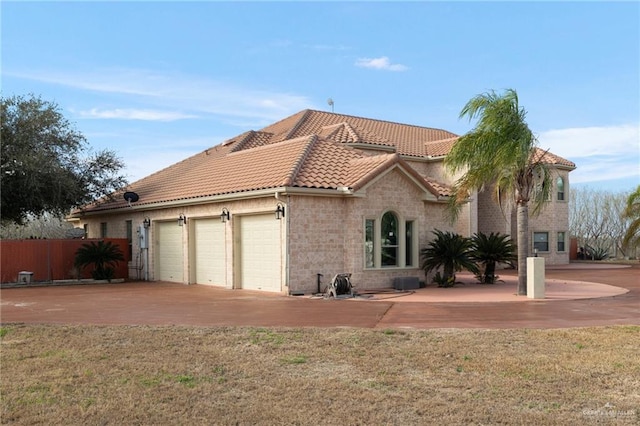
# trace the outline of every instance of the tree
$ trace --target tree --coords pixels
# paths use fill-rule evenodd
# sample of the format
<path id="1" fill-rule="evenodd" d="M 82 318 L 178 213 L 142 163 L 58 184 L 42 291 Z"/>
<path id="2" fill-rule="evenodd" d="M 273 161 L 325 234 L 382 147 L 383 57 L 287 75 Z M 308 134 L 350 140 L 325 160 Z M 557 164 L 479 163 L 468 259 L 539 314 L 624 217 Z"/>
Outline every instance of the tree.
<path id="1" fill-rule="evenodd" d="M 101 241 L 95 242 L 91 242 L 83 245 L 76 251 L 75 266 L 81 269 L 90 265 L 94 265 L 94 269 L 92 273 L 93 278 L 99 280 L 105 279 L 112 280 L 114 273 L 114 268 L 118 261 L 125 261 L 124 256 L 119 247 L 110 241 L 105 242 Z"/>
<path id="2" fill-rule="evenodd" d="M 623 242 L 624 244 L 634 248 L 640 245 L 640 184 L 634 192 L 629 195 L 624 213 L 624 217 L 630 221 L 629 226 L 624 236 Z"/>
<path id="3" fill-rule="evenodd" d="M 0 98 L 1 110 L 1 134 L 0 185 L 2 212 L 2 221 L 20 223 L 29 215 L 38 216 L 46 212 L 57 214 L 67 213 L 72 208 L 114 192 L 127 184 L 126 179 L 118 173 L 125 165 L 110 149 L 94 153 L 90 151 L 85 137 L 66 120 L 55 103 L 45 101 L 30 94 L 30 97 L 16 96 Z"/>
<path id="4" fill-rule="evenodd" d="M 459 138 L 445 159 L 445 166 L 453 173 L 464 171 L 454 184 L 450 207 L 453 217 L 474 192 L 492 186 L 495 191 L 495 199 L 502 208 L 515 204 L 517 225 L 518 290 L 518 295 L 526 295 L 526 260 L 529 244 L 528 230 L 529 202 L 534 202 L 532 213 L 537 213 L 543 206 L 550 193 L 551 185 L 550 172 L 544 158 L 546 152 L 538 149 L 536 139 L 525 121 L 526 111 L 519 106 L 517 92 L 509 88 L 502 96 L 493 91 L 475 96 L 465 105 L 460 114 L 460 118 L 479 119 L 474 129 Z"/>
<path id="5" fill-rule="evenodd" d="M 7 221 L 0 223 L 0 239 L 19 239 L 42 238 L 67 238 L 76 234 L 77 231 L 82 231 L 81 227 L 76 231 L 71 223 L 67 221 L 63 217 L 47 213 L 37 216 L 27 215 L 22 224 Z"/>
<path id="6" fill-rule="evenodd" d="M 577 238 L 579 247 L 585 248 L 588 257 L 598 253 L 602 254 L 607 253 L 615 257 L 620 255 L 628 256 L 633 249 L 624 238 L 631 224 L 629 218 L 624 217 L 630 192 L 613 192 L 585 187 L 586 188 L 575 188 L 570 192 L 569 227 L 571 235 Z"/>
<path id="7" fill-rule="evenodd" d="M 443 267 L 443 275 L 436 280 L 441 287 L 451 287 L 455 282 L 455 272 L 465 269 L 477 273 L 477 267 L 471 257 L 471 240 L 460 235 L 450 232 L 443 232 L 439 230 L 433 230 L 436 238 L 429 243 L 427 247 L 421 250 L 422 263 L 421 267 L 427 274 L 433 270 Z"/>
<path id="8" fill-rule="evenodd" d="M 516 247 L 511 238 L 507 235 L 493 232 L 488 235 L 481 232 L 475 234 L 471 239 L 472 247 L 471 256 L 473 260 L 483 265 L 483 270 L 480 276 L 480 282 L 484 284 L 491 284 L 495 283 L 496 279 L 495 271 L 497 263 L 504 263 L 511 264 L 517 260 L 516 251 Z"/>

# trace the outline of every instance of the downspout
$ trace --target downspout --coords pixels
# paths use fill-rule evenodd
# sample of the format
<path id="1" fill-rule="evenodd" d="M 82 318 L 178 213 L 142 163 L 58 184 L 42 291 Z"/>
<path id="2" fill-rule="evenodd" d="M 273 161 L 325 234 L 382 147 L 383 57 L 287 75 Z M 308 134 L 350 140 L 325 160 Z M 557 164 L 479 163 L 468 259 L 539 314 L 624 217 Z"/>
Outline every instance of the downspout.
<path id="1" fill-rule="evenodd" d="M 284 264 L 285 268 L 285 284 L 288 289 L 288 294 L 291 296 L 289 263 L 290 259 L 290 246 L 289 242 L 290 222 L 290 197 L 291 196 L 287 195 L 286 206 L 286 212 L 284 216 L 285 222 L 285 238 L 284 242 L 286 247 Z M 275 200 L 281 200 L 279 192 L 275 192 Z"/>

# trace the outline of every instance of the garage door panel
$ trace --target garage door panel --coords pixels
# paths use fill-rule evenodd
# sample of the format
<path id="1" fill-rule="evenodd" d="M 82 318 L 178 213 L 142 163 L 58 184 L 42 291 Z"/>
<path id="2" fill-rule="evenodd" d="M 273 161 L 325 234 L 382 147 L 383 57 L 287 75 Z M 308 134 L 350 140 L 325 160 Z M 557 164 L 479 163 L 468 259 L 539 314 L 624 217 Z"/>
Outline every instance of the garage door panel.
<path id="1" fill-rule="evenodd" d="M 194 221 L 195 257 L 195 282 L 199 284 L 225 286 L 225 224 L 216 219 L 199 219 Z"/>
<path id="2" fill-rule="evenodd" d="M 156 229 L 158 235 L 156 239 L 157 260 L 158 264 L 156 270 L 158 275 L 157 279 L 162 281 L 179 282 L 184 282 L 183 247 L 183 241 L 182 237 L 183 227 L 177 226 L 174 221 L 169 223 L 158 223 Z"/>
<path id="3" fill-rule="evenodd" d="M 276 220 L 270 215 L 247 216 L 241 218 L 240 234 L 240 273 L 241 287 L 247 289 L 271 291 L 280 291 L 282 282 L 282 255 L 280 231 L 281 221 Z"/>

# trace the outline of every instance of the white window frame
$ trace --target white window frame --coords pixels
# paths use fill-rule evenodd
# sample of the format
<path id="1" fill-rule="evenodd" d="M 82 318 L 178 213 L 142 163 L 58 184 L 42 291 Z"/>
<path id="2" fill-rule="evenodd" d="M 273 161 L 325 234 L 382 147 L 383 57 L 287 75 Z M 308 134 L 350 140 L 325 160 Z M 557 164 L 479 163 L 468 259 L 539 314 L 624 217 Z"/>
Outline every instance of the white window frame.
<path id="1" fill-rule="evenodd" d="M 567 199 L 566 189 L 567 185 L 566 186 L 566 181 L 563 176 L 559 176 L 556 180 L 556 200 L 558 201 L 565 202 Z M 559 183 L 561 183 L 562 189 L 562 191 L 560 191 L 560 187 Z M 562 194 L 562 199 L 561 197 Z"/>
<path id="2" fill-rule="evenodd" d="M 533 246 L 532 248 L 534 253 L 538 252 L 539 253 L 548 253 L 550 250 L 550 232 L 548 231 L 534 231 L 532 234 L 532 240 Z M 536 237 L 536 234 L 546 234 L 546 241 L 543 242 L 546 243 L 546 250 L 545 250 L 538 248 L 537 244 L 539 243 L 543 243 L 542 241 L 538 242 L 535 237 Z"/>
<path id="3" fill-rule="evenodd" d="M 567 252 L 567 240 L 566 235 L 567 237 L 567 232 L 565 231 L 557 231 L 556 234 L 556 251 L 559 253 L 563 253 Z M 560 251 L 559 245 L 562 241 L 563 247 L 562 251 L 561 249 Z M 560 236 L 561 232 L 563 234 L 563 238 L 561 241 Z"/>
<path id="4" fill-rule="evenodd" d="M 363 265 L 365 270 L 413 269 L 418 268 L 419 258 L 418 260 L 419 247 L 418 236 L 417 232 L 418 228 L 418 219 L 411 217 L 406 218 L 393 209 L 387 209 L 377 216 L 368 216 L 363 219 Z M 389 212 L 393 213 L 396 217 L 397 221 L 397 230 L 396 253 L 397 265 L 382 265 L 382 251 L 383 247 L 381 239 L 382 227 L 382 217 Z M 407 265 L 406 234 L 406 222 L 412 222 L 411 261 L 411 265 Z M 373 241 L 367 241 L 367 223 L 372 221 Z M 370 262 L 372 256 L 373 258 L 372 266 Z"/>

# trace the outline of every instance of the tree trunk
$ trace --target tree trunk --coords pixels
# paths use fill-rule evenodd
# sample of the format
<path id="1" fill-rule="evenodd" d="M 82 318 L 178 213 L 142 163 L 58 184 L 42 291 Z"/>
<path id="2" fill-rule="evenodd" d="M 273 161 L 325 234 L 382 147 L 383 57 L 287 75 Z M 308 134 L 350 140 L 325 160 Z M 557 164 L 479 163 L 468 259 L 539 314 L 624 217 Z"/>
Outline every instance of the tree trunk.
<path id="1" fill-rule="evenodd" d="M 528 225 L 528 204 L 525 202 L 518 202 L 517 207 L 517 240 L 518 274 L 518 282 L 517 295 L 527 295 L 527 260 L 529 244 Z"/>
<path id="2" fill-rule="evenodd" d="M 487 284 L 494 284 L 495 282 L 495 273 L 496 263 L 493 261 L 488 261 L 485 266 L 484 277 L 484 283 Z"/>

